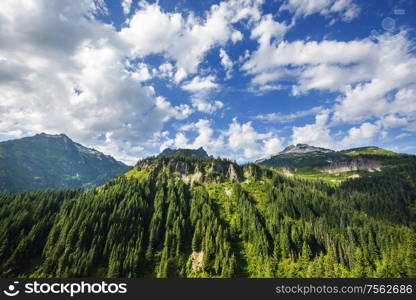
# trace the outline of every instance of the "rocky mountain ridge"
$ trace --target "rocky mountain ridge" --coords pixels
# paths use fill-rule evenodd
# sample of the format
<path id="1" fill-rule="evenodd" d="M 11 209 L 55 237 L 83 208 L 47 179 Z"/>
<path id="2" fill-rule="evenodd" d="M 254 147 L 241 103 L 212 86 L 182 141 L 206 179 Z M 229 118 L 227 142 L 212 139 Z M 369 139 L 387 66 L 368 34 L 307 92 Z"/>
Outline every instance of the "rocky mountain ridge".
<path id="1" fill-rule="evenodd" d="M 201 147 L 197 149 L 189 149 L 181 148 L 175 149 L 167 148 L 162 151 L 159 155 L 160 156 L 182 156 L 195 157 L 208 158 L 209 156 L 203 147 Z"/>
<path id="2" fill-rule="evenodd" d="M 255 164 L 251 164 L 239 165 L 226 159 L 218 159 L 210 158 L 206 159 L 194 157 L 173 156 L 175 157 L 163 156 L 159 157 L 148 158 L 138 162 L 136 166 L 126 174 L 129 177 L 148 178 L 161 172 L 163 173 L 175 175 L 175 177 L 180 178 L 184 183 L 192 185 L 196 183 L 205 184 L 205 183 L 214 184 L 220 183 L 225 181 L 236 182 L 245 182 L 257 179 L 262 176 L 271 176 L 272 172 L 268 169 Z"/>
<path id="3" fill-rule="evenodd" d="M 279 153 L 279 154 L 294 153 L 302 153 L 317 152 L 328 153 L 335 152 L 334 150 L 318 147 L 313 146 L 306 144 L 299 144 L 293 145 L 294 144 L 290 145 L 280 152 Z"/>

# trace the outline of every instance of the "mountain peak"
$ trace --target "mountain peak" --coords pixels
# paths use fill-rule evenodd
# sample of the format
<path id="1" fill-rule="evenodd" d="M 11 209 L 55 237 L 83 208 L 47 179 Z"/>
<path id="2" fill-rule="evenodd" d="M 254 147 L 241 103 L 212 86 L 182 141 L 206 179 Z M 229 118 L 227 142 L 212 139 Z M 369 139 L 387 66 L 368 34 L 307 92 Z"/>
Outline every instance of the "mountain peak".
<path id="1" fill-rule="evenodd" d="M 209 156 L 202 146 L 197 149 L 187 149 L 181 148 L 175 149 L 167 148 L 163 150 L 160 154 L 160 156 L 166 156 L 170 155 L 179 156 L 200 157 L 204 158 L 208 158 Z"/>
<path id="2" fill-rule="evenodd" d="M 14 193 L 50 188 L 62 188 L 83 187 L 88 188 L 99 185 L 114 177 L 122 174 L 127 171 L 129 167 L 111 157 L 91 148 L 86 147 L 73 141 L 66 134 L 53 134 L 41 133 L 32 136 L 19 139 L 0 142 L 0 170 L 9 170 L 6 172 L 0 172 L 0 191 L 6 191 Z"/>
<path id="3" fill-rule="evenodd" d="M 48 134 L 44 132 L 43 132 L 39 134 L 37 134 L 33 137 L 37 137 L 54 138 L 60 138 L 64 139 L 71 140 L 67 135 L 63 133 L 59 134 Z"/>
<path id="4" fill-rule="evenodd" d="M 295 144 L 297 145 L 292 144 L 285 148 L 283 151 L 279 152 L 279 154 L 295 153 L 299 153 L 318 152 L 327 153 L 334 152 L 334 150 L 318 147 L 313 146 L 306 144 Z"/>

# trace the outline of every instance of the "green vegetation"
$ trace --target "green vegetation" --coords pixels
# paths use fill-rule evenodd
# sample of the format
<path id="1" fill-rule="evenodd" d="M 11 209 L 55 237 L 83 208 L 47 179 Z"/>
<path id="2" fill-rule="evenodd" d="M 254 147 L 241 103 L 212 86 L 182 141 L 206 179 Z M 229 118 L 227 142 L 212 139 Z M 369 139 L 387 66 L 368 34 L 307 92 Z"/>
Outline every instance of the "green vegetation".
<path id="1" fill-rule="evenodd" d="M 161 156 L 143 160 L 124 176 L 117 177 L 104 185 L 85 192 L 78 190 L 53 190 L 15 195 L 6 194 L 0 195 L 0 274 L 4 277 L 16 276 L 49 277 L 86 277 L 90 276 L 109 277 L 416 277 L 416 158 L 408 157 L 406 164 L 400 164 L 385 171 L 362 173 L 361 178 L 349 179 L 334 185 L 321 180 L 310 181 L 296 176 L 287 177 L 275 170 L 253 164 L 240 166 L 228 160 L 175 156 Z"/>
<path id="2" fill-rule="evenodd" d="M 367 171 L 349 171 L 345 172 L 333 173 L 320 172 L 312 168 L 301 168 L 293 172 L 295 177 L 308 180 L 321 181 L 331 185 L 338 185 L 343 182 L 349 179 L 360 178 L 358 177 L 371 175 L 371 173 Z M 283 173 L 285 171 L 280 171 Z"/>
<path id="3" fill-rule="evenodd" d="M 14 193 L 52 188 L 66 188 L 79 187 L 90 188 L 105 183 L 110 179 L 127 171 L 129 167 L 95 150 L 86 148 L 74 142 L 64 135 L 52 135 L 40 134 L 31 137 L 15 140 L 0 142 L 0 192 L 9 192 Z"/>
<path id="4" fill-rule="evenodd" d="M 260 161 L 259 164 L 274 168 L 284 174 L 310 180 L 323 181 L 329 184 L 336 185 L 350 178 L 356 178 L 362 176 L 372 176 L 368 173 L 376 172 L 401 165 L 406 165 L 410 162 L 414 161 L 414 156 L 405 154 L 398 154 L 378 147 L 370 146 L 345 150 L 336 152 L 324 152 L 314 151 L 302 153 L 282 153 Z"/>
<path id="5" fill-rule="evenodd" d="M 380 148 L 374 146 L 371 146 L 367 147 L 363 147 L 350 149 L 342 151 L 340 152 L 346 155 L 354 156 L 365 155 L 374 155 L 393 156 L 399 156 L 400 154 Z"/>

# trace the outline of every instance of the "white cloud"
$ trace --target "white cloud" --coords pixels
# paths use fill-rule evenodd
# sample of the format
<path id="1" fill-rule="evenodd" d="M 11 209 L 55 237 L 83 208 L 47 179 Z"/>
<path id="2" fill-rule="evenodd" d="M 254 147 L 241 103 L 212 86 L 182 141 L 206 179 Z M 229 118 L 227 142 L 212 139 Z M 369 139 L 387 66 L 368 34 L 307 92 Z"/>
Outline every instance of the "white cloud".
<path id="1" fill-rule="evenodd" d="M 218 100 L 212 101 L 210 99 L 213 94 L 213 90 L 217 89 L 219 86 L 215 81 L 215 76 L 209 75 L 205 77 L 196 76 L 191 80 L 182 85 L 182 89 L 186 91 L 191 92 L 191 102 L 193 107 L 202 112 L 208 113 L 212 113 L 224 106 L 223 102 Z"/>
<path id="2" fill-rule="evenodd" d="M 206 77 L 195 76 L 191 81 L 190 81 L 182 85 L 182 89 L 188 91 L 192 92 L 196 92 L 206 90 L 214 89 L 218 87 L 218 84 L 213 81 L 215 81 L 215 77 L 211 75 L 210 75 Z"/>
<path id="3" fill-rule="evenodd" d="M 407 87 L 401 89 L 396 93 L 394 101 L 390 102 L 391 104 L 390 111 L 396 113 L 407 114 L 413 116 L 414 119 L 416 119 L 416 84 L 412 84 L 412 85 L 405 86 Z"/>
<path id="4" fill-rule="evenodd" d="M 223 137 L 214 138 L 214 130 L 212 127 L 212 122 L 206 119 L 201 119 L 197 122 L 193 123 L 189 123 L 180 127 L 181 131 L 176 134 L 174 139 L 168 139 L 161 144 L 160 151 L 168 147 L 185 148 L 196 149 L 202 147 L 210 154 L 215 154 L 220 153 L 224 146 L 224 141 Z M 197 135 L 192 143 L 189 143 L 189 141 L 185 134 L 188 131 L 195 131 Z"/>
<path id="5" fill-rule="evenodd" d="M 284 36 L 291 26 L 284 23 L 280 23 L 273 20 L 273 16 L 269 13 L 268 15 L 262 16 L 261 20 L 251 32 L 250 38 L 257 39 L 260 46 L 260 48 L 269 46 L 273 38 L 275 38 L 280 41 Z"/>
<path id="6" fill-rule="evenodd" d="M 357 17 L 360 12 L 360 8 L 351 0 L 286 0 L 284 4 L 280 7 L 279 11 L 287 10 L 294 14 L 295 18 L 300 17 L 306 17 L 313 14 L 318 13 L 324 16 L 330 16 L 335 14 L 340 16 L 344 21 L 350 21 Z"/>
<path id="7" fill-rule="evenodd" d="M 106 154 L 116 154 L 118 160 L 120 160 L 127 164 L 127 165 L 134 166 L 137 162 L 142 156 L 144 148 L 139 146 L 132 145 L 131 143 L 126 142 L 121 144 L 109 141 L 105 142 L 94 146 L 95 149 L 102 152 Z"/>
<path id="8" fill-rule="evenodd" d="M 149 4 L 145 1 L 140 2 L 140 8 L 132 17 L 126 26 L 121 30 L 120 34 L 124 41 L 132 45 L 132 55 L 143 57 L 150 54 L 161 54 L 175 61 L 178 69 L 182 76 L 178 76 L 177 81 L 179 82 L 185 74 L 195 73 L 199 65 L 204 58 L 206 52 L 215 46 L 224 46 L 228 40 L 238 41 L 241 37 L 232 27 L 233 24 L 244 19 L 254 20 L 259 18 L 260 13 L 258 8 L 262 1 L 250 0 L 232 0 L 225 2 L 221 2 L 217 5 L 213 5 L 204 18 L 198 18 L 191 14 L 186 18 L 179 13 L 173 13 L 163 12 L 158 4 Z"/>
<path id="9" fill-rule="evenodd" d="M 239 123 L 235 117 L 225 131 L 217 130 L 212 129 L 212 121 L 201 119 L 198 122 L 185 124 L 179 128 L 180 131 L 176 133 L 174 138 L 166 140 L 162 143 L 161 150 L 167 147 L 188 148 L 196 149 L 202 147 L 210 154 L 217 156 L 224 155 L 239 162 L 245 162 L 251 160 L 260 158 L 278 152 L 282 149 L 281 139 L 276 135 L 271 132 L 263 133 L 257 132 L 253 127 L 251 122 L 243 123 Z M 198 134 L 191 143 L 185 133 L 189 131 L 193 131 Z"/>
<path id="10" fill-rule="evenodd" d="M 221 59 L 221 63 L 224 68 L 226 71 L 226 79 L 230 79 L 233 66 L 233 63 L 226 52 L 222 47 L 219 52 L 219 55 Z"/>
<path id="11" fill-rule="evenodd" d="M 408 121 L 407 118 L 398 116 L 399 115 L 392 114 L 390 114 L 385 116 L 377 122 L 384 128 L 387 129 L 391 128 L 395 128 L 402 127 L 408 125 Z"/>
<path id="12" fill-rule="evenodd" d="M 176 72 L 174 78 L 174 82 L 176 83 L 180 83 L 182 80 L 186 78 L 187 74 L 187 73 L 183 68 L 179 68 Z"/>
<path id="13" fill-rule="evenodd" d="M 240 59 L 241 62 L 245 61 L 241 69 L 248 72 L 248 73 L 257 75 L 252 81 L 254 86 L 262 85 L 266 84 L 270 81 L 276 80 L 282 76 L 276 72 L 272 73 L 268 72 L 269 68 L 270 57 L 272 54 L 275 44 L 281 41 L 288 30 L 290 29 L 291 25 L 274 21 L 272 15 L 269 14 L 262 17 L 261 19 L 252 30 L 250 38 L 257 39 L 259 45 L 257 50 L 251 55 L 247 52 Z M 273 62 L 270 63 L 273 67 Z"/>
<path id="14" fill-rule="evenodd" d="M 406 93 L 412 93 L 407 86 L 416 82 L 416 56 L 411 53 L 412 45 L 407 39 L 405 33 L 402 32 L 396 35 L 388 35 L 380 36 L 374 53 L 368 57 L 368 61 L 364 62 L 360 65 L 361 69 L 368 68 L 360 73 L 368 73 L 363 79 L 367 81 L 358 83 L 354 86 L 350 85 L 346 86 L 344 96 L 338 97 L 338 103 L 335 107 L 334 120 L 341 122 L 359 122 L 374 117 L 380 117 L 386 114 L 394 112 L 400 112 L 406 115 L 414 109 L 414 105 L 407 107 L 409 100 L 401 99 L 402 95 Z M 388 94 L 397 90 L 399 91 L 397 101 L 391 103 L 388 99 Z M 348 72 L 343 75 L 348 77 Z"/>
<path id="15" fill-rule="evenodd" d="M 330 110 L 334 112 L 328 126 L 332 126 L 342 123 L 354 123 L 363 122 L 372 118 L 381 118 L 387 114 L 398 113 L 412 120 L 416 119 L 415 106 L 413 101 L 415 93 L 414 82 L 416 82 L 416 57 L 413 53 L 414 45 L 407 37 L 407 33 L 403 31 L 395 35 L 386 34 L 375 37 L 345 42 L 334 41 L 297 41 L 291 42 L 283 41 L 270 44 L 259 40 L 259 48 L 241 68 L 253 76 L 252 81 L 252 91 L 259 91 L 270 86 L 280 87 L 281 82 L 293 81 L 292 92 L 293 96 L 307 93 L 312 89 L 324 91 L 338 92 L 338 96 Z M 391 100 L 391 95 L 398 94 Z"/>
<path id="16" fill-rule="evenodd" d="M 213 113 L 218 110 L 224 107 L 224 103 L 222 101 L 216 100 L 212 102 L 204 98 L 198 97 L 199 96 L 195 96 L 191 98 L 191 100 L 192 106 L 198 110 L 198 111 L 208 113 Z"/>
<path id="17" fill-rule="evenodd" d="M 187 105 L 172 106 L 166 99 L 158 97 L 151 86 L 144 86 L 141 82 L 149 79 L 150 75 L 146 65 L 142 63 L 134 65 L 125 59 L 129 49 L 119 38 L 118 34 L 113 27 L 96 21 L 94 14 L 106 12 L 105 6 L 99 1 L 23 1 L 2 1 L 0 12 L 0 44 L 0 100 L 0 135 L 5 136 L 16 136 L 29 135 L 40 132 L 65 133 L 75 140 L 87 145 L 111 151 L 106 153 L 127 161 L 128 154 L 133 161 L 137 156 L 137 146 L 128 143 L 127 140 L 144 143 L 163 128 L 164 123 L 173 118 L 180 120 L 186 118 L 193 110 Z M 111 141 L 118 146 L 110 147 L 97 138 L 104 135 L 111 136 Z"/>
<path id="18" fill-rule="evenodd" d="M 316 115 L 314 124 L 308 124 L 302 127 L 293 127 L 292 142 L 290 143 L 294 144 L 303 143 L 321 147 L 330 148 L 334 147 L 334 142 L 331 136 L 330 131 L 328 124 L 329 112 L 324 110 L 321 114 Z"/>
<path id="19" fill-rule="evenodd" d="M 351 0 L 284 1 L 283 10 L 290 10 L 295 16 L 291 23 L 280 22 L 271 15 L 261 15 L 262 0 L 235 0 L 220 2 L 198 16 L 191 12 L 164 12 L 157 2 L 152 4 L 142 1 L 135 12 L 131 11 L 132 1 L 126 0 L 121 3 L 124 12 L 129 18 L 119 32 L 110 24 L 104 24 L 95 17 L 109 12 L 103 0 L 56 1 L 36 0 L 3 0 L 0 11 L 0 139 L 23 136 L 43 131 L 51 133 L 66 133 L 77 141 L 99 149 L 129 162 L 155 149 L 165 140 L 175 145 L 204 146 L 214 153 L 229 154 L 241 161 L 280 151 L 282 139 L 272 132 L 259 132 L 251 122 L 239 123 L 235 118 L 225 131 L 214 131 L 213 121 L 203 119 L 193 124 L 188 131 L 184 128 L 168 141 L 165 123 L 174 120 L 185 120 L 194 112 L 214 113 L 226 106 L 217 97 L 222 86 L 217 83 L 218 70 L 206 67 L 206 55 L 218 51 L 227 79 L 238 64 L 246 74 L 252 76 L 249 90 L 259 94 L 269 91 L 291 88 L 293 95 L 302 95 L 314 90 L 338 93 L 333 103 L 324 104 L 330 109 L 321 112 L 319 107 L 286 115 L 271 112 L 254 118 L 270 122 L 288 122 L 317 113 L 315 123 L 293 127 L 292 140 L 326 147 L 368 142 L 380 136 L 389 138 L 392 127 L 412 132 L 416 131 L 416 61 L 414 45 L 405 31 L 346 41 L 329 40 L 315 41 L 285 41 L 284 37 L 299 18 L 318 13 L 333 20 L 341 18 L 346 21 L 354 19 L 360 10 Z M 178 88 L 190 93 L 189 104 L 172 104 L 169 98 L 160 97 L 156 89 L 162 79 L 167 81 L 167 89 Z M 258 48 L 254 51 L 245 50 L 235 62 L 229 58 L 231 48 L 246 35 L 246 30 L 251 31 L 250 38 L 257 40 Z M 339 124 L 349 124 L 349 130 L 335 140 L 329 133 Z M 153 65 L 152 55 L 156 55 L 161 64 Z M 197 134 L 194 140 L 188 136 Z"/>
<path id="20" fill-rule="evenodd" d="M 132 0 L 123 0 L 121 6 L 122 4 L 123 12 L 126 16 L 127 15 L 130 13 L 131 6 L 132 4 Z"/>
<path id="21" fill-rule="evenodd" d="M 227 130 L 224 135 L 227 137 L 228 145 L 229 150 L 235 153 L 242 153 L 246 159 L 250 159 L 257 158 L 263 155 L 262 147 L 261 142 L 274 138 L 272 132 L 264 133 L 258 133 L 253 127 L 251 122 L 243 123 L 239 124 L 235 117 Z"/>
<path id="22" fill-rule="evenodd" d="M 254 119 L 267 122 L 278 123 L 283 123 L 295 121 L 297 119 L 308 116 L 313 115 L 318 113 L 325 109 L 321 106 L 316 106 L 318 107 L 313 107 L 310 109 L 288 114 L 277 113 L 273 113 L 256 115 Z"/>
<path id="23" fill-rule="evenodd" d="M 173 77 L 173 70 L 174 68 L 172 64 L 170 63 L 164 63 L 160 65 L 158 69 L 158 76 L 162 77 L 166 77 L 170 78 Z"/>
<path id="24" fill-rule="evenodd" d="M 374 137 L 379 131 L 379 126 L 366 122 L 359 127 L 354 127 L 348 130 L 348 134 L 340 143 L 341 148 L 348 148 L 360 146 L 366 146 L 372 143 Z"/>
<path id="25" fill-rule="evenodd" d="M 146 64 L 144 63 L 138 63 L 134 66 L 129 66 L 134 70 L 130 72 L 130 73 L 132 77 L 133 78 L 139 82 L 150 80 L 152 77 Z"/>
<path id="26" fill-rule="evenodd" d="M 281 141 L 279 138 L 275 137 L 268 140 L 264 141 L 264 146 L 262 152 L 264 153 L 264 157 L 270 156 L 276 154 L 282 150 L 283 149 Z"/>
<path id="27" fill-rule="evenodd" d="M 238 42 L 239 41 L 243 40 L 243 35 L 240 31 L 236 30 L 234 30 L 231 35 L 231 39 L 234 44 Z"/>
<path id="28" fill-rule="evenodd" d="M 377 49 L 377 45 L 368 39 L 360 41 L 341 42 L 335 41 L 309 42 L 299 41 L 290 42 L 282 41 L 278 43 L 270 44 L 266 42 L 261 37 L 259 41 L 259 48 L 241 68 L 256 77 L 252 80 L 256 83 L 262 84 L 279 79 L 283 77 L 291 76 L 298 77 L 301 84 L 301 89 L 306 90 L 313 88 L 332 89 L 333 83 L 338 88 L 344 84 L 365 79 L 356 75 L 349 81 L 345 81 L 342 76 L 336 76 L 336 78 L 343 80 L 340 84 L 334 80 L 329 79 L 325 79 L 324 83 L 316 84 L 310 84 L 311 81 L 319 79 L 322 75 L 325 76 L 327 70 L 322 70 L 315 76 L 316 69 L 310 69 L 318 66 L 333 67 L 332 71 L 353 70 L 347 74 L 354 74 L 355 70 L 348 67 L 352 64 L 363 64 L 367 62 L 373 62 L 372 57 Z M 368 75 L 368 72 L 359 72 Z M 334 72 L 326 76 L 330 77 Z M 338 66 L 338 70 L 334 68 Z"/>

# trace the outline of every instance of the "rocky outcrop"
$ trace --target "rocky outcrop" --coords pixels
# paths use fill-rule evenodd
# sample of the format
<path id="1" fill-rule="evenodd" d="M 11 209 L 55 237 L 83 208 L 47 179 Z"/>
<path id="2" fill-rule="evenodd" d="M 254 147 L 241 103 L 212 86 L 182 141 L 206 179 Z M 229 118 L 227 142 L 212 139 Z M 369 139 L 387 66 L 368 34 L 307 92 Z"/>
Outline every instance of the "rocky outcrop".
<path id="1" fill-rule="evenodd" d="M 295 145 L 291 145 L 285 148 L 283 151 L 279 152 L 279 154 L 294 153 L 302 153 L 315 152 L 319 152 L 326 153 L 335 152 L 334 150 L 318 147 L 312 146 L 305 144 L 297 144 Z"/>
<path id="2" fill-rule="evenodd" d="M 200 183 L 220 183 L 224 181 L 241 182 L 245 179 L 248 179 L 243 174 L 246 170 L 235 163 L 226 160 L 216 159 L 208 160 L 192 159 L 181 157 L 154 157 L 142 161 L 138 163 L 137 167 L 139 170 L 144 169 L 149 169 L 155 172 L 161 171 L 175 176 L 183 181 L 184 183 L 192 185 L 197 182 Z M 251 177 L 249 177 L 255 179 L 256 174 L 260 174 L 260 167 L 253 165 L 252 168 L 247 170 Z"/>
<path id="3" fill-rule="evenodd" d="M 261 159 L 256 160 L 255 163 L 261 164 L 273 158 L 280 157 L 284 158 L 288 156 L 286 155 L 297 154 L 314 153 L 332 153 L 336 152 L 334 150 L 318 147 L 313 146 L 306 144 L 298 144 L 294 145 L 290 145 L 283 150 L 275 154 L 270 155 Z"/>
<path id="4" fill-rule="evenodd" d="M 223 162 L 214 161 L 208 171 L 208 173 L 222 173 L 226 171 L 226 167 Z"/>
<path id="5" fill-rule="evenodd" d="M 358 157 L 348 161 L 339 161 L 331 162 L 328 166 L 317 169 L 321 172 L 328 173 L 336 173 L 352 171 L 358 171 L 362 170 L 371 171 L 380 171 L 382 166 L 380 162 L 360 157 Z"/>
<path id="6" fill-rule="evenodd" d="M 191 255 L 191 266 L 192 270 L 197 270 L 202 268 L 202 264 L 204 255 L 203 251 L 198 252 L 194 251 L 193 251 Z"/>
<path id="7" fill-rule="evenodd" d="M 169 166 L 170 171 L 173 172 L 178 172 L 178 173 L 187 175 L 191 173 L 190 167 L 188 163 L 181 161 L 172 161 Z"/>
<path id="8" fill-rule="evenodd" d="M 230 164 L 227 172 L 226 177 L 227 177 L 232 181 L 234 181 L 238 182 L 239 180 L 238 174 L 233 164 Z"/>
<path id="9" fill-rule="evenodd" d="M 288 177 L 292 177 L 294 176 L 292 172 L 287 168 L 283 168 L 282 171 L 283 175 L 287 176 Z"/>

